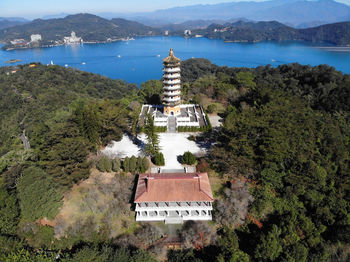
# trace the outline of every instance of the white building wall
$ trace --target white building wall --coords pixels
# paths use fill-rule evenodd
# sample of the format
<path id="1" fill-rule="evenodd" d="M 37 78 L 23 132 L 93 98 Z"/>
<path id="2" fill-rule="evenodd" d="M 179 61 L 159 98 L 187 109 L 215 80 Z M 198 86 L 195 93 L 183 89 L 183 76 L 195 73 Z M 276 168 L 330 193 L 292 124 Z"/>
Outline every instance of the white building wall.
<path id="1" fill-rule="evenodd" d="M 213 210 L 211 202 L 169 202 L 168 205 L 164 202 L 159 203 L 147 203 L 137 204 L 135 209 L 136 213 L 136 221 L 162 221 L 173 220 L 177 221 L 194 220 L 212 220 L 212 210 Z"/>

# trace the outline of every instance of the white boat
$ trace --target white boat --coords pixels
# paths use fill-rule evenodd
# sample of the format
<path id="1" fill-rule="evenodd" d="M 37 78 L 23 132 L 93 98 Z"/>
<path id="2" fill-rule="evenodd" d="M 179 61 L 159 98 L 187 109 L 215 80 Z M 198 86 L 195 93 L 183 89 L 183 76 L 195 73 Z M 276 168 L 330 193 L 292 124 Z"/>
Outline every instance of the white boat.
<path id="1" fill-rule="evenodd" d="M 121 58 L 121 55 L 116 56 L 119 58 Z"/>
<path id="2" fill-rule="evenodd" d="M 271 59 L 272 62 L 276 62 L 276 60 L 275 59 Z"/>
<path id="3" fill-rule="evenodd" d="M 68 64 L 65 64 L 65 67 L 68 67 Z"/>
<path id="4" fill-rule="evenodd" d="M 159 53 L 157 56 L 158 57 L 160 57 Z"/>
<path id="5" fill-rule="evenodd" d="M 84 62 L 82 62 L 82 65 L 86 65 L 86 63 Z"/>

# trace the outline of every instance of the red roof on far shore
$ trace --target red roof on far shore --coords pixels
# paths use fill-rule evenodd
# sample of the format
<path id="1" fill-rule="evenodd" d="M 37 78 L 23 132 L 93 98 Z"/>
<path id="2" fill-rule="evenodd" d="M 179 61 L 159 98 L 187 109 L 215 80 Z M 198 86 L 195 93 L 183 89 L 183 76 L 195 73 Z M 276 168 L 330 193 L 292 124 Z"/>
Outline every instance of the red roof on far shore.
<path id="1" fill-rule="evenodd" d="M 139 176 L 134 203 L 149 202 L 176 202 L 205 201 L 210 202 L 214 201 L 207 173 L 165 173 L 163 174 L 140 174 Z"/>

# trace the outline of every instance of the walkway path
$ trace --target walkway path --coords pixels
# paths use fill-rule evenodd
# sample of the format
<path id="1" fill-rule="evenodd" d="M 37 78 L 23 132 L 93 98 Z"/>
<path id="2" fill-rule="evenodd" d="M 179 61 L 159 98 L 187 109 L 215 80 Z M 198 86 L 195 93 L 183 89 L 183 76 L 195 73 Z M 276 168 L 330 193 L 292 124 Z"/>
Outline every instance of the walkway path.
<path id="1" fill-rule="evenodd" d="M 168 132 L 173 133 L 177 132 L 176 131 L 176 118 L 173 116 L 169 116 L 168 119 Z"/>

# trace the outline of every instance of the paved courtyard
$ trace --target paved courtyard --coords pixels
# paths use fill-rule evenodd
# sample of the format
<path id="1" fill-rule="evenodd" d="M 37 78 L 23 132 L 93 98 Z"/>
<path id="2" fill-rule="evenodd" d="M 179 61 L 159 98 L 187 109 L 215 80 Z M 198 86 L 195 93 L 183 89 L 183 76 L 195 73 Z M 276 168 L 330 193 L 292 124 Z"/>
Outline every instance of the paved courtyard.
<path id="1" fill-rule="evenodd" d="M 199 145 L 194 142 L 187 139 L 190 135 L 189 133 L 159 133 L 160 143 L 160 147 L 165 159 L 165 164 L 164 169 L 182 169 L 183 167 L 178 161 L 178 157 L 184 154 L 184 152 L 189 151 L 195 154 L 205 154 L 206 152 L 205 148 L 200 148 Z M 138 144 L 133 143 L 133 141 L 126 135 L 124 135 L 122 140 L 117 142 L 114 141 L 102 151 L 102 153 L 112 157 L 118 157 L 123 158 L 127 156 L 130 157 L 133 155 L 138 156 L 142 156 L 144 146 L 147 142 L 146 136 L 142 134 L 138 137 L 139 139 Z"/>

